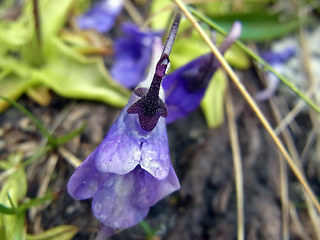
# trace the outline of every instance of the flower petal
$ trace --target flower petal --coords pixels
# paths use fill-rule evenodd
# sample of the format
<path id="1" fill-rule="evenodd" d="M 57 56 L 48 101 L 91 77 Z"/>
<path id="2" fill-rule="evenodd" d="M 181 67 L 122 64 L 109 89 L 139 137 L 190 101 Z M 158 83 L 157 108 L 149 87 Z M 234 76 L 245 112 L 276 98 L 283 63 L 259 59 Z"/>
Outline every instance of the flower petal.
<path id="1" fill-rule="evenodd" d="M 150 62 L 152 54 L 152 47 L 155 37 L 159 37 L 160 33 L 159 32 L 143 31 L 140 30 L 139 27 L 133 24 L 125 23 L 123 26 L 123 30 L 126 36 L 119 39 L 115 41 L 114 47 L 115 55 L 115 62 L 111 69 L 111 75 L 113 79 L 114 79 L 122 85 L 128 88 L 136 87 L 141 80 L 144 79 L 146 70 Z"/>
<path id="2" fill-rule="evenodd" d="M 102 172 L 107 172 L 119 174 L 125 174 L 133 170 L 140 161 L 141 160 L 140 137 L 140 133 L 138 133 L 143 131 L 138 124 L 136 115 L 131 115 L 127 113 L 128 105 L 135 101 L 138 98 L 133 94 L 130 99 L 129 102 L 122 111 L 119 116 L 115 123 L 113 124 L 103 142 L 99 145 L 96 156 L 96 165 L 98 170 Z"/>
<path id="3" fill-rule="evenodd" d="M 160 118 L 155 129 L 150 133 L 150 136 L 143 141 L 141 151 L 142 151 L 142 155 L 140 163 L 140 166 L 147 171 L 158 180 L 164 179 L 169 174 L 170 159 L 168 143 L 168 139 L 166 129 L 165 120 L 164 118 Z"/>
<path id="4" fill-rule="evenodd" d="M 114 79 L 124 86 L 128 88 L 134 87 L 138 85 L 138 84 L 144 76 L 146 68 L 150 60 L 152 49 L 152 42 L 148 45 L 142 45 L 141 39 L 123 38 L 115 42 L 114 48 L 115 54 L 115 62 L 111 70 L 111 74 Z"/>
<path id="5" fill-rule="evenodd" d="M 91 198 L 97 191 L 101 182 L 102 177 L 102 173 L 98 171 L 95 165 L 95 158 L 97 150 L 94 151 L 94 152 L 90 154 L 86 160 L 76 169 L 74 173 L 69 180 L 67 185 L 68 189 L 68 193 L 74 198 L 78 200 L 81 200 Z"/>
<path id="6" fill-rule="evenodd" d="M 126 174 L 134 169 L 139 164 L 152 175 L 158 179 L 162 179 L 168 176 L 170 160 L 168 145 L 168 141 L 165 122 L 165 118 L 160 118 L 156 127 L 150 132 L 146 131 L 141 128 L 136 114 L 128 114 L 127 111 L 128 107 L 139 98 L 134 93 L 132 96 L 116 121 L 112 126 L 104 140 L 99 146 L 96 153 L 96 166 L 99 171 L 120 174 Z"/>
<path id="7" fill-rule="evenodd" d="M 78 16 L 77 22 L 78 26 L 82 29 L 84 30 L 89 29 L 94 29 L 98 32 L 102 33 L 106 32 L 110 30 L 114 24 L 116 18 L 122 9 L 123 4 L 123 0 L 116 0 L 118 1 L 110 0 L 102 0 L 96 4 L 91 8 L 83 15 L 79 17 Z"/>
<path id="8" fill-rule="evenodd" d="M 156 179 L 146 171 L 137 166 L 133 171 L 125 175 L 110 174 L 107 179 L 93 198 L 92 208 L 93 212 L 97 219 L 105 225 L 115 229 L 120 229 L 129 227 L 134 225 L 141 221 L 147 214 L 151 206 L 167 195 L 176 190 L 180 187 L 178 180 L 171 166 L 170 168 L 170 172 L 166 178 L 160 181 Z"/>
<path id="9" fill-rule="evenodd" d="M 178 69 L 174 72 L 166 76 L 163 81 L 163 86 L 166 96 L 166 102 L 168 113 L 167 117 L 166 122 L 169 123 L 173 122 L 185 116 L 195 110 L 199 106 L 200 102 L 204 95 L 206 89 L 211 78 L 213 74 L 216 69 L 213 65 L 214 59 L 213 55 L 210 53 L 201 56 Z"/>

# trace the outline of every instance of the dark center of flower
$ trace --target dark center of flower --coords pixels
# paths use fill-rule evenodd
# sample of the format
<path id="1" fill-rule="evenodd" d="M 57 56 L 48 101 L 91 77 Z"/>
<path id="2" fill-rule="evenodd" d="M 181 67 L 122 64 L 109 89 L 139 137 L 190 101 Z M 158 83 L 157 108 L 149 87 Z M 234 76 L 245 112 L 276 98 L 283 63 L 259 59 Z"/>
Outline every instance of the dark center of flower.
<path id="1" fill-rule="evenodd" d="M 172 26 L 169 33 L 161 56 L 156 66 L 155 73 L 149 90 L 141 88 L 134 90 L 135 95 L 142 97 L 138 101 L 129 107 L 127 111 L 130 114 L 138 114 L 140 124 L 141 128 L 147 131 L 152 131 L 155 127 L 160 117 L 167 117 L 167 109 L 165 103 L 159 98 L 159 93 L 163 78 L 168 70 L 170 64 L 169 57 L 172 47 L 179 25 L 181 18 L 181 14 L 177 13 Z"/>
<path id="2" fill-rule="evenodd" d="M 133 114 L 137 113 L 139 118 L 140 124 L 143 130 L 149 131 L 153 130 L 157 123 L 160 116 L 165 117 L 167 116 L 167 110 L 164 102 L 160 99 L 159 94 L 161 84 L 170 62 L 169 61 L 168 55 L 164 54 L 161 58 L 157 64 L 155 74 L 149 90 L 139 88 L 133 92 L 137 95 L 141 97 L 137 102 L 130 106 L 127 111 L 129 114 Z"/>

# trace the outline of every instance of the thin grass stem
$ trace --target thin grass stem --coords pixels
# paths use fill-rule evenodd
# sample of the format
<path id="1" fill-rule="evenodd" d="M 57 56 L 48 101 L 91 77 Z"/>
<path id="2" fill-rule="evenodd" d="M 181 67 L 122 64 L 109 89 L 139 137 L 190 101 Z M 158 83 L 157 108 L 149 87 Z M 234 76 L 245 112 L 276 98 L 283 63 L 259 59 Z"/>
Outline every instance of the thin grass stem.
<path id="1" fill-rule="evenodd" d="M 243 181 L 243 175 L 241 157 L 238 135 L 236 124 L 234 111 L 233 106 L 232 96 L 229 89 L 227 89 L 226 100 L 226 110 L 228 118 L 228 124 L 232 151 L 234 168 L 235 180 L 236 191 L 237 207 L 237 240 L 244 240 L 245 238 L 244 221 L 245 223 L 244 216 L 244 204 Z"/>
<path id="2" fill-rule="evenodd" d="M 281 82 L 287 86 L 289 88 L 298 96 L 302 99 L 315 111 L 319 114 L 320 114 L 320 107 L 305 94 L 300 91 L 293 83 L 278 73 L 266 62 L 261 58 L 254 52 L 244 44 L 240 41 L 238 39 L 235 43 L 235 44 L 260 64 L 267 70 L 271 72 L 279 78 Z M 224 35 L 227 35 L 227 32 L 217 24 L 213 21 L 207 17 L 195 10 L 194 8 L 188 7 L 186 9 L 196 16 L 196 17 L 205 22 L 210 26 L 219 32 Z"/>

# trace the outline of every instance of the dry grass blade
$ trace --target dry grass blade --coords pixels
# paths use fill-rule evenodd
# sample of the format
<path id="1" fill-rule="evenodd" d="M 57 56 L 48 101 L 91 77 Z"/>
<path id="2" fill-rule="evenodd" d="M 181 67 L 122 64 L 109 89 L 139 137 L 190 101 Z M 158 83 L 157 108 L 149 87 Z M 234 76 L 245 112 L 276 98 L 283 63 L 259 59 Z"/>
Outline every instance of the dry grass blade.
<path id="1" fill-rule="evenodd" d="M 41 180 L 40 185 L 37 192 L 37 198 L 44 197 L 48 190 L 48 187 L 53 173 L 57 164 L 58 160 L 58 155 L 56 154 L 52 154 L 48 159 L 45 166 L 40 178 Z M 33 224 L 33 230 L 36 234 L 37 233 L 41 232 L 41 215 L 37 214 L 42 211 L 45 207 L 46 206 L 39 206 L 30 210 L 29 215 L 31 219 L 34 219 Z"/>
<path id="2" fill-rule="evenodd" d="M 310 236 L 308 234 L 305 230 L 303 225 L 302 224 L 300 219 L 299 219 L 297 211 L 295 207 L 291 202 L 289 205 L 289 212 L 291 220 L 292 228 L 294 230 L 295 234 L 299 236 L 299 239 L 306 240 L 311 240 Z"/>
<path id="3" fill-rule="evenodd" d="M 282 216 L 282 236 L 283 240 L 289 240 L 289 208 L 288 189 L 287 169 L 287 168 L 284 160 L 282 155 L 279 152 L 279 155 L 280 176 L 281 202 Z"/>
<path id="4" fill-rule="evenodd" d="M 303 100 L 299 100 L 295 107 L 288 113 L 285 117 L 278 125 L 275 129 L 275 132 L 278 134 L 284 130 L 294 119 L 301 111 L 306 105 L 306 104 Z M 310 94 L 307 93 L 306 95 L 309 97 L 310 97 Z"/>
<path id="5" fill-rule="evenodd" d="M 61 146 L 58 149 L 58 153 L 71 165 L 75 168 L 79 167 L 81 165 L 82 161 L 78 159 L 78 158 L 65 148 Z"/>
<path id="6" fill-rule="evenodd" d="M 227 89 L 226 100 L 226 110 L 228 118 L 228 124 L 231 143 L 231 147 L 233 156 L 234 171 L 235 175 L 236 195 L 237 199 L 237 220 L 238 224 L 237 225 L 238 229 L 237 240 L 243 240 L 245 235 L 244 228 L 244 210 L 243 183 L 243 179 L 241 157 L 240 149 L 239 145 L 238 136 L 233 105 L 232 97 L 230 93 L 229 89 Z"/>
<path id="7" fill-rule="evenodd" d="M 181 0 L 174 0 L 178 6 L 198 32 L 203 39 L 207 44 L 215 56 L 220 62 L 222 66 L 228 74 L 231 79 L 239 90 L 243 96 L 255 113 L 281 152 L 295 175 L 302 185 L 305 190 L 320 213 L 320 205 L 315 195 L 311 189 L 306 179 L 301 172 L 294 162 L 286 149 L 283 144 L 274 131 L 270 124 L 246 89 L 237 76 L 223 57 L 219 51 L 212 43 L 210 39 L 189 11 Z"/>
<path id="8" fill-rule="evenodd" d="M 128 13 L 137 25 L 141 26 L 144 22 L 144 20 L 136 8 L 132 3 L 130 0 L 125 0 L 124 3 L 124 7 Z"/>
<path id="9" fill-rule="evenodd" d="M 293 160 L 298 168 L 300 169 L 301 173 L 304 177 L 305 176 L 301 162 L 301 159 L 299 158 L 299 154 L 297 150 L 292 136 L 290 132 L 286 127 L 282 131 L 282 135 L 284 139 L 286 145 L 291 155 Z M 317 239 L 320 239 L 320 234 L 318 226 L 319 226 L 319 219 L 317 215 L 316 211 L 310 199 L 306 193 L 305 191 L 304 193 L 304 197 L 306 201 L 306 205 L 308 210 L 308 213 L 312 222 L 314 231 L 315 232 L 315 236 L 317 236 Z M 280 110 L 278 109 L 279 103 L 275 101 L 277 100 L 275 99 L 270 99 L 270 104 L 276 120 L 278 122 L 283 122 Z"/>

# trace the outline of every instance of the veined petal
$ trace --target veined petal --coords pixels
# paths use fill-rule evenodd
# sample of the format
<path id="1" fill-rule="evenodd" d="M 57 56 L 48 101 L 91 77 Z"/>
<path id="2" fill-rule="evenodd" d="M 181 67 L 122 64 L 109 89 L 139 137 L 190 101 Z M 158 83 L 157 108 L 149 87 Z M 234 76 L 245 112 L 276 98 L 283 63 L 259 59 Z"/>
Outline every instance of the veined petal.
<path id="1" fill-rule="evenodd" d="M 103 179 L 103 173 L 98 171 L 95 165 L 95 159 L 97 151 L 96 149 L 94 152 L 90 154 L 86 160 L 76 169 L 74 173 L 69 180 L 67 185 L 68 189 L 68 193 L 75 199 L 80 200 L 91 198 L 98 190 L 101 183 L 101 179 Z"/>
<path id="2" fill-rule="evenodd" d="M 125 175 L 110 174 L 110 176 L 103 184 L 95 196 L 94 195 L 92 206 L 93 212 L 97 219 L 105 225 L 115 229 L 127 228 L 136 224 L 146 216 L 150 207 L 167 195 L 176 190 L 180 187 L 178 180 L 171 166 L 169 174 L 165 179 L 161 180 L 156 179 L 146 171 L 145 171 L 138 166 L 132 171 Z"/>
<path id="3" fill-rule="evenodd" d="M 141 159 L 141 138 L 145 134 L 138 124 L 137 120 L 137 116 L 131 115 L 127 113 L 128 105 L 133 103 L 137 97 L 133 94 L 130 99 L 129 102 L 122 111 L 119 116 L 115 123 L 113 124 L 103 142 L 99 145 L 95 160 L 96 162 L 97 169 L 102 172 L 107 172 L 119 174 L 125 174 L 133 170 L 139 163 Z"/>
<path id="4" fill-rule="evenodd" d="M 139 164 L 153 176 L 158 179 L 162 179 L 168 176 L 170 160 L 166 127 L 164 119 L 160 118 L 155 128 L 151 131 L 147 131 L 141 128 L 137 114 L 128 114 L 127 109 L 139 100 L 139 96 L 133 93 L 128 103 L 124 108 L 116 121 L 112 126 L 104 140 L 99 146 L 96 156 L 96 165 L 98 170 L 102 172 L 107 172 L 119 174 L 126 174 L 134 169 Z M 155 38 L 153 46 L 153 55 L 157 58 L 161 54 L 162 46 L 160 38 Z M 146 79 L 139 84 L 138 88 L 143 88 L 150 85 L 156 67 L 152 67 Z M 152 61 L 150 66 L 155 66 L 157 61 Z M 162 88 L 159 95 L 164 96 Z"/>
<path id="5" fill-rule="evenodd" d="M 142 155 L 140 163 L 141 168 L 145 169 L 147 171 L 154 177 L 159 180 L 164 179 L 168 175 L 170 164 L 170 159 L 168 141 L 165 122 L 165 118 L 160 118 L 155 129 L 150 133 L 153 135 L 143 141 L 141 150 Z"/>
<path id="6" fill-rule="evenodd" d="M 104 140 L 98 147 L 95 157 L 96 166 L 99 171 L 120 174 L 126 174 L 134 169 L 139 164 L 153 176 L 158 179 L 162 179 L 168 176 L 170 160 L 165 122 L 163 118 L 159 121 L 156 127 L 149 133 L 141 128 L 136 114 L 128 114 L 127 112 L 128 106 L 135 102 L 139 98 L 133 94 L 127 105 L 122 111 L 116 121 L 112 126 Z"/>

